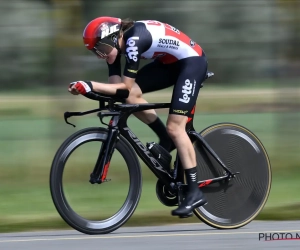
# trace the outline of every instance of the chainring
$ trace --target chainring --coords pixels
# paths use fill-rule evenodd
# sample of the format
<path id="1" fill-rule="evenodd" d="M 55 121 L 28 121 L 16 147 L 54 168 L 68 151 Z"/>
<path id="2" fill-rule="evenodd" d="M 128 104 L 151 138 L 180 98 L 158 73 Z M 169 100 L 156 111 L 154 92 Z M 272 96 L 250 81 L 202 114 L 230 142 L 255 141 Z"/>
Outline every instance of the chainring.
<path id="1" fill-rule="evenodd" d="M 178 195 L 173 193 L 170 191 L 168 189 L 160 180 L 158 180 L 156 186 L 156 194 L 159 201 L 164 205 L 170 207 L 179 205 L 178 204 Z"/>

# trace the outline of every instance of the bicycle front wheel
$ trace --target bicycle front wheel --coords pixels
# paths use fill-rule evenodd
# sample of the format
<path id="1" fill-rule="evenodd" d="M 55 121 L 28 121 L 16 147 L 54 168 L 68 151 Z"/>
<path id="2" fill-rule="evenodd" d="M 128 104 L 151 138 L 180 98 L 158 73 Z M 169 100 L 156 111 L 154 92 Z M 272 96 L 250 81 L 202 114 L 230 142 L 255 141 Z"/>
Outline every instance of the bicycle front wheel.
<path id="1" fill-rule="evenodd" d="M 252 221 L 259 213 L 262 209 L 267 201 L 271 186 L 271 165 L 266 151 L 259 139 L 249 130 L 239 125 L 230 123 L 221 123 L 209 127 L 200 133 L 206 141 L 232 173 L 240 172 L 236 177 L 229 180 L 210 184 L 201 188 L 209 203 L 194 210 L 195 215 L 206 224 L 215 228 L 222 229 L 232 229 L 241 227 Z M 204 180 L 215 178 L 227 174 L 219 164 L 198 141 L 194 141 L 194 147 L 196 152 L 197 162 L 197 167 L 199 179 Z"/>
<path id="2" fill-rule="evenodd" d="M 142 176 L 139 162 L 131 146 L 121 135 L 115 147 L 107 174 L 107 181 L 100 184 L 92 184 L 89 182 L 90 178 L 90 174 L 93 170 L 97 160 L 101 145 L 107 138 L 108 131 L 103 128 L 88 128 L 79 131 L 68 138 L 61 146 L 57 152 L 53 161 L 50 174 L 50 188 L 53 202 L 57 210 L 60 215 L 68 225 L 81 232 L 87 234 L 102 234 L 109 233 L 117 229 L 125 223 L 131 216 L 136 208 L 140 198 L 142 185 Z"/>

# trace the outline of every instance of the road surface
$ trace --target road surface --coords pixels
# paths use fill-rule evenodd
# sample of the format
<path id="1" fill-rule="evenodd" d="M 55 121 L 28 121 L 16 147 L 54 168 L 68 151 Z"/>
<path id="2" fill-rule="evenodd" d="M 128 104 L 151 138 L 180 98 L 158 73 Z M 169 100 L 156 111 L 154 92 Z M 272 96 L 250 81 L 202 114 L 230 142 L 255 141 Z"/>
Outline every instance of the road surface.
<path id="1" fill-rule="evenodd" d="M 81 234 L 74 230 L 21 233 L 0 234 L 0 250 L 6 250 L 71 250 L 99 249 L 104 250 L 131 250 L 135 249 L 139 250 L 168 249 L 172 250 L 221 249 L 237 249 L 241 250 L 266 249 L 300 249 L 300 221 L 268 222 L 255 221 L 240 229 L 230 230 L 217 230 L 209 227 L 204 224 L 188 224 L 148 227 L 123 227 L 109 234 L 92 236 Z M 285 238 L 294 238 L 287 240 Z"/>

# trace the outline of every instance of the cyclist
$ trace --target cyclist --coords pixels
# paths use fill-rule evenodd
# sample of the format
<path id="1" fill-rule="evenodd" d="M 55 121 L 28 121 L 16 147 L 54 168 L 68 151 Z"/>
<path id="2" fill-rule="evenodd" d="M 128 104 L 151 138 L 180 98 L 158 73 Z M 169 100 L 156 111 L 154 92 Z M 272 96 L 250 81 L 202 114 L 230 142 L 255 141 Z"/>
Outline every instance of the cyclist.
<path id="1" fill-rule="evenodd" d="M 134 21 L 130 19 L 122 19 L 111 17 L 99 17 L 88 23 L 83 32 L 83 38 L 85 46 L 99 57 L 106 60 L 109 72 L 109 84 L 87 81 L 80 81 L 72 82 L 69 86 L 69 92 L 75 95 L 80 94 L 85 95 L 92 91 L 126 98 L 126 102 L 132 104 L 147 103 L 142 94 L 160 90 L 174 85 L 172 98 L 166 127 L 157 116 L 155 110 L 147 110 L 135 113 L 136 117 L 146 124 L 156 133 L 160 140 L 160 145 L 170 151 L 173 149 L 171 141 L 175 144 L 184 168 L 188 186 L 188 192 L 185 199 L 178 208 L 172 211 L 172 215 L 186 217 L 191 215 L 194 208 L 204 205 L 207 201 L 197 183 L 196 155 L 193 146 L 186 132 L 185 127 L 196 101 L 201 85 L 205 78 L 207 70 L 207 60 L 204 52 L 201 47 L 186 35 L 171 25 L 154 20 Z M 155 59 L 139 70 L 140 59 Z M 121 76 L 121 55 L 125 55 L 126 61 L 122 79 Z"/>

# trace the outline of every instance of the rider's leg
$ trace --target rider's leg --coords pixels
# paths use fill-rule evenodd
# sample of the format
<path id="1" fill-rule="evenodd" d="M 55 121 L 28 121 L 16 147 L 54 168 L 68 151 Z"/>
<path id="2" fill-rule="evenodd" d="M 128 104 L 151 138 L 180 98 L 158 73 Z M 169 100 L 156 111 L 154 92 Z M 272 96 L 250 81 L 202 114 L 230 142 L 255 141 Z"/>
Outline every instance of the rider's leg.
<path id="1" fill-rule="evenodd" d="M 193 57 L 184 59 L 180 61 L 180 73 L 173 90 L 171 106 L 167 123 L 167 130 L 177 148 L 181 163 L 182 163 L 187 181 L 188 187 L 188 192 L 184 200 L 177 209 L 172 211 L 173 215 L 185 216 L 191 214 L 194 208 L 204 205 L 207 202 L 197 183 L 198 182 L 197 173 L 195 152 L 192 144 L 186 132 L 186 123 L 191 112 L 196 103 L 201 84 L 204 81 L 207 69 L 207 62 L 205 56 L 202 57 Z"/>
<path id="2" fill-rule="evenodd" d="M 169 114 L 167 122 L 167 130 L 169 135 L 175 144 L 178 151 L 178 152 L 181 162 L 185 169 L 191 169 L 191 168 L 196 166 L 196 158 L 194 148 L 190 139 L 187 134 L 185 129 L 188 117 L 179 115 L 171 114 Z"/>
<path id="3" fill-rule="evenodd" d="M 157 115 L 154 109 L 150 109 L 152 110 L 146 110 L 138 112 L 135 112 L 134 115 L 140 120 L 146 124 L 155 132 L 159 139 L 159 144 L 166 149 L 170 151 L 173 148 L 172 145 L 173 144 L 166 130 L 166 126 L 165 125 Z M 135 83 L 130 92 L 130 94 L 126 101 L 126 103 L 133 104 L 139 104 L 148 103 L 142 96 L 142 92 L 140 88 L 137 84 L 136 85 Z"/>
<path id="4" fill-rule="evenodd" d="M 170 136 L 175 144 L 186 176 L 188 187 L 188 193 L 184 201 L 177 209 L 172 211 L 172 214 L 182 216 L 190 214 L 195 207 L 198 207 L 203 205 L 207 202 L 203 194 L 199 188 L 197 182 L 198 178 L 197 177 L 196 158 L 194 148 L 191 141 L 186 132 L 185 128 L 188 117 L 174 114 L 170 114 L 168 118 L 167 126 L 167 130 Z"/>
<path id="5" fill-rule="evenodd" d="M 157 61 L 153 61 L 140 69 L 137 74 L 136 79 L 136 83 L 132 88 L 130 94 L 127 100 L 127 103 L 135 104 L 136 103 L 148 103 L 143 97 L 143 93 L 144 94 L 152 92 L 167 88 L 173 86 L 176 81 L 178 76 L 176 68 L 176 64 L 165 65 Z M 159 144 L 169 151 L 172 151 L 175 147 L 166 130 L 166 126 L 156 114 L 155 110 L 152 109 L 134 113 L 137 118 L 148 125 L 156 134 L 159 138 L 160 142 Z"/>
<path id="6" fill-rule="evenodd" d="M 132 88 L 129 96 L 126 100 L 126 103 L 133 104 L 139 104 L 148 103 L 142 96 L 142 92 L 138 84 L 135 83 Z M 151 110 L 146 110 L 138 112 L 133 113 L 137 118 L 146 124 L 150 124 L 154 122 L 157 118 L 157 115 L 154 109 L 149 109 Z"/>

